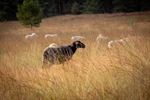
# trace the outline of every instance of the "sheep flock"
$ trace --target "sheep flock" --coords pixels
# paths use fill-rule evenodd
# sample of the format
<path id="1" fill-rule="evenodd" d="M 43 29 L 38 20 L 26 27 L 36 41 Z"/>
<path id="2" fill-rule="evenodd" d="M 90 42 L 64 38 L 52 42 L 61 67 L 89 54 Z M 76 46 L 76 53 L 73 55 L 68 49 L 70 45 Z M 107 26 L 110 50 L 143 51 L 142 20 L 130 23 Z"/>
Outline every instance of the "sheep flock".
<path id="1" fill-rule="evenodd" d="M 43 50 L 42 61 L 43 61 L 43 65 L 48 65 L 49 63 L 49 67 L 51 64 L 65 64 L 63 63 L 71 59 L 73 55 L 79 47 L 80 48 L 85 48 L 85 44 L 80 41 L 83 41 L 87 39 L 85 36 L 77 35 L 75 35 L 70 37 L 71 41 L 73 41 L 72 44 L 65 46 L 62 45 L 62 46 L 57 45 L 56 43 L 52 43 L 47 47 Z M 102 34 L 98 34 L 96 38 L 95 39 L 96 44 L 98 45 L 102 42 L 100 41 L 105 41 L 107 44 L 107 48 L 110 49 L 116 46 L 117 45 L 125 45 L 129 39 L 129 38 L 113 39 L 109 38 L 109 37 Z M 43 37 L 43 38 L 48 39 L 55 38 L 55 39 L 60 36 L 57 34 L 45 34 Z M 37 33 L 32 33 L 25 35 L 25 39 L 34 39 L 38 37 Z"/>

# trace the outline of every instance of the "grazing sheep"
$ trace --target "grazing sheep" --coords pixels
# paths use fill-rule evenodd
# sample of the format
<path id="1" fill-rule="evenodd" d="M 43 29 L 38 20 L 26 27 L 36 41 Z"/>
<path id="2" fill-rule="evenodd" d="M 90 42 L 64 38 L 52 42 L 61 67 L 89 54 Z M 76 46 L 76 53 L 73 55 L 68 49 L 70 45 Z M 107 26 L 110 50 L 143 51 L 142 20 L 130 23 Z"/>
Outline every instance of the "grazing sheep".
<path id="1" fill-rule="evenodd" d="M 112 46 L 114 42 L 113 40 L 112 40 L 108 42 L 108 48 L 112 48 Z"/>
<path id="2" fill-rule="evenodd" d="M 46 38 L 53 37 L 57 37 L 59 35 L 55 34 L 45 34 L 44 38 L 45 37 Z"/>
<path id="3" fill-rule="evenodd" d="M 120 44 L 124 45 L 126 41 L 125 42 L 126 39 L 125 37 L 125 39 L 113 40 L 109 41 L 108 44 L 108 48 L 112 48 L 114 44 L 115 45 Z"/>
<path id="4" fill-rule="evenodd" d="M 71 59 L 73 55 L 76 51 L 78 48 L 85 48 L 85 46 L 82 42 L 78 41 L 73 42 L 71 45 L 63 46 L 54 46 L 56 47 L 51 46 L 45 49 L 43 55 L 43 65 L 48 65 L 49 63 L 49 66 L 53 64 L 64 64 L 64 62 L 69 60 Z"/>
<path id="5" fill-rule="evenodd" d="M 26 34 L 25 39 L 30 39 L 38 35 L 36 33 L 32 33 L 27 35 Z"/>
<path id="6" fill-rule="evenodd" d="M 104 36 L 101 34 L 99 34 L 96 39 L 97 43 L 99 40 L 107 40 L 109 38 L 105 36 Z"/>
<path id="7" fill-rule="evenodd" d="M 119 39 L 117 42 L 120 44 L 125 44 L 126 40 L 126 38 L 124 39 Z"/>
<path id="8" fill-rule="evenodd" d="M 83 39 L 85 39 L 85 37 L 81 36 L 73 36 L 72 35 L 71 40 L 76 41 Z"/>

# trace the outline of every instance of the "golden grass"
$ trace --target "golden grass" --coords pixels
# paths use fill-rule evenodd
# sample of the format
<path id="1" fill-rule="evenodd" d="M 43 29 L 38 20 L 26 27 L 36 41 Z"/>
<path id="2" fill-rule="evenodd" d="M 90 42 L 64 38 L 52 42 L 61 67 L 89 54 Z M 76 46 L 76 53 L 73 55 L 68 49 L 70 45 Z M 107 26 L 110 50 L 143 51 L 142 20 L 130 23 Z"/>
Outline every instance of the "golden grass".
<path id="1" fill-rule="evenodd" d="M 110 14 L 100 15 L 83 15 L 75 16 L 69 15 L 50 18 L 44 19 L 40 27 L 32 30 L 23 27 L 17 22 L 8 22 L 0 23 L 0 98 L 3 100 L 71 100 L 148 100 L 150 97 L 150 40 L 149 36 L 150 30 L 149 28 L 150 24 L 150 16 L 149 12 L 139 14 L 130 14 L 124 15 L 120 14 L 116 14 L 108 15 Z M 64 66 L 60 65 L 54 65 L 50 68 L 42 69 L 42 55 L 43 49 L 51 43 L 55 42 L 60 45 L 65 44 L 71 43 L 70 37 L 76 34 L 86 36 L 86 40 L 82 41 L 86 44 L 86 49 L 79 49 L 70 61 L 66 62 Z M 129 37 L 130 41 L 127 42 L 126 45 L 119 45 L 114 47 L 110 49 L 107 48 L 107 41 L 101 41 L 98 45 L 95 40 L 96 36 L 101 33 L 111 38 L 109 39 L 117 39 L 125 37 Z M 38 33 L 38 38 L 31 40 L 25 40 L 24 35 L 30 32 L 34 32 Z M 44 39 L 44 33 L 55 33 L 59 34 L 59 37 L 52 39 Z"/>

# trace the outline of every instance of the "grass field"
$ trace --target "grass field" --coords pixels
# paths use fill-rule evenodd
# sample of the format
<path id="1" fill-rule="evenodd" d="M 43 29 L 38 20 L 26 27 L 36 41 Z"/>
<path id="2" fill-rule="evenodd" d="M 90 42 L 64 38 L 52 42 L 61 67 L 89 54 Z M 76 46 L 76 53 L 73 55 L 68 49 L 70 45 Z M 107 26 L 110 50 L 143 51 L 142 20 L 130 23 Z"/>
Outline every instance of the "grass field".
<path id="1" fill-rule="evenodd" d="M 78 16 L 70 15 L 60 16 L 48 18 L 43 20 L 40 27 L 31 29 L 23 27 L 19 22 L 15 21 L 6 22 L 0 23 L 0 96 L 1 100 L 149 100 L 150 96 L 150 12 L 144 12 L 140 13 L 118 14 L 76 15 Z M 45 47 L 52 43 L 56 43 L 60 45 L 68 44 L 72 43 L 70 37 L 74 35 L 81 35 L 87 38 L 82 41 L 86 44 L 86 48 L 77 50 L 77 51 L 71 60 L 63 65 L 54 65 L 51 67 L 46 69 L 42 69 L 42 54 Z M 109 37 L 109 40 L 124 38 L 129 38 L 125 45 L 117 45 L 110 49 L 106 46 L 108 41 L 101 41 L 97 44 L 96 39 L 99 33 Z M 38 34 L 37 39 L 25 40 L 25 35 L 30 33 L 34 32 Z M 57 33 L 59 37 L 53 38 L 45 39 L 43 35 L 48 33 Z"/>

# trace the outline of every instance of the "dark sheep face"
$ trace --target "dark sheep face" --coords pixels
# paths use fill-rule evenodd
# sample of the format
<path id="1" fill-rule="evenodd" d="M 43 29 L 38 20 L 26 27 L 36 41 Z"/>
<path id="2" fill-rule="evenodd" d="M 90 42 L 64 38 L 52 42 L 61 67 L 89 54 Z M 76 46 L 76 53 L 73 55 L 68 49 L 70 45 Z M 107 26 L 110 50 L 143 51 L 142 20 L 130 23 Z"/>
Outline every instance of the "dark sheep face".
<path id="1" fill-rule="evenodd" d="M 73 45 L 77 48 L 85 48 L 85 44 L 83 44 L 83 43 L 79 41 L 75 41 L 74 43 L 73 41 Z"/>

